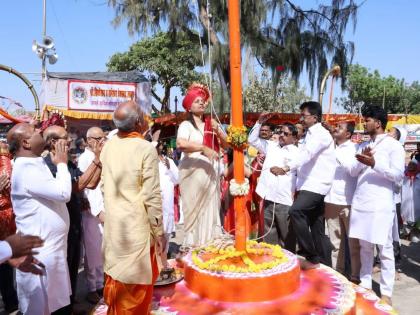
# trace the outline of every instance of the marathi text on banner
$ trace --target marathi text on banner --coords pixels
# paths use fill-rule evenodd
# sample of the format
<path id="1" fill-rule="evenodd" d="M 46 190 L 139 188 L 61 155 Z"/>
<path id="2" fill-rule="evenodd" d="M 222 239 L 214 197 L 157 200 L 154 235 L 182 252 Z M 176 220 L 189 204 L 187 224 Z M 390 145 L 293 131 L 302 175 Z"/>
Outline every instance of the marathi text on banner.
<path id="1" fill-rule="evenodd" d="M 131 100 L 135 100 L 136 94 L 136 83 L 127 83 L 117 82 L 109 83 L 87 81 L 75 80 L 68 80 L 68 108 L 76 110 L 101 111 L 114 111 L 117 105 L 123 102 Z"/>

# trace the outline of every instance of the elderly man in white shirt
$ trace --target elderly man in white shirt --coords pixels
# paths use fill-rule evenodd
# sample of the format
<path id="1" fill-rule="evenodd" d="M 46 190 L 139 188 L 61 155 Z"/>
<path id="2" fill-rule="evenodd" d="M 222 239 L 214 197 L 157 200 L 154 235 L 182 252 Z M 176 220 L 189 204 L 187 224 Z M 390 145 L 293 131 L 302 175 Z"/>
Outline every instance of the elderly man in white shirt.
<path id="1" fill-rule="evenodd" d="M 288 164 L 288 162 L 297 158 L 298 149 L 295 145 L 297 133 L 296 127 L 291 124 L 284 124 L 280 133 L 279 143 L 270 140 L 266 140 L 259 137 L 260 129 L 263 123 L 268 120 L 270 114 L 262 114 L 250 133 L 248 142 L 266 156 L 263 165 L 260 177 L 256 188 L 256 192 L 264 201 L 264 240 L 269 243 L 274 244 L 278 244 L 294 251 L 294 249 L 288 247 L 293 245 L 292 235 L 289 236 L 289 224 L 288 213 L 293 201 L 293 195 L 295 190 L 296 180 L 296 172 L 290 172 L 284 176 L 277 176 L 279 171 Z"/>
<path id="2" fill-rule="evenodd" d="M 334 178 L 331 189 L 324 199 L 325 205 L 326 232 L 329 237 L 333 247 L 332 252 L 332 267 L 341 273 L 345 275 L 345 253 L 346 245 L 349 245 L 351 268 L 351 280 L 357 283 L 359 282 L 360 264 L 360 250 L 358 240 L 354 239 L 348 239 L 349 233 L 349 219 L 352 199 L 356 186 L 357 178 L 351 176 L 346 168 L 337 163 Z M 333 130 L 333 136 L 336 146 L 335 152 L 337 157 L 349 158 L 354 158 L 357 150 L 357 145 L 350 140 L 354 131 L 354 122 L 340 122 Z"/>
<path id="3" fill-rule="evenodd" d="M 69 226 L 69 215 L 65 204 L 70 200 L 72 187 L 70 174 L 67 168 L 68 149 L 66 140 L 57 140 L 55 153 L 52 157 L 53 163 L 57 165 L 57 171 L 56 178 L 53 177 L 41 155 L 45 147 L 45 141 L 37 130 L 31 125 L 22 123 L 15 126 L 8 132 L 7 138 L 9 145 L 10 151 L 16 158 L 13 168 L 11 183 L 11 197 L 14 211 L 17 230 L 23 234 L 36 235 L 44 240 L 44 245 L 34 257 L 44 265 L 45 269 L 43 275 L 36 275 L 16 270 L 16 280 L 20 311 L 24 314 L 36 314 L 44 315 L 58 313 L 63 314 L 70 314 L 70 297 L 71 291 L 68 267 L 66 259 L 67 253 L 67 238 Z"/>
<path id="4" fill-rule="evenodd" d="M 289 162 L 289 165 L 283 168 L 283 173 L 297 170 L 297 187 L 298 195 L 293 204 L 289 212 L 293 230 L 296 235 L 301 252 L 306 260 L 301 262 L 301 267 L 304 269 L 318 268 L 320 262 L 331 266 L 331 254 L 329 241 L 325 235 L 324 212 L 324 201 L 325 195 L 329 192 L 334 176 L 335 170 L 334 166 L 336 162 L 334 147 L 334 142 L 328 130 L 321 125 L 322 109 L 318 102 L 305 102 L 300 106 L 302 121 L 307 130 L 304 142 L 299 148 L 298 158 Z"/>
<path id="5" fill-rule="evenodd" d="M 85 201 L 87 198 L 88 204 L 83 208 L 82 215 L 82 222 L 83 234 L 82 238 L 85 249 L 85 270 L 88 289 L 87 300 L 94 304 L 98 303 L 102 295 L 104 284 L 103 259 L 102 256 L 102 225 L 101 220 L 104 216 L 104 202 L 100 184 L 94 189 L 87 188 L 83 190 Z M 78 166 L 81 172 L 85 172 L 95 159 L 95 152 L 100 153 L 96 148 L 104 143 L 105 135 L 102 129 L 98 127 L 91 127 L 86 134 L 87 143 L 88 145 L 84 152 L 79 156 Z"/>
<path id="6" fill-rule="evenodd" d="M 402 180 L 404 175 L 404 151 L 399 142 L 383 133 L 387 122 L 387 115 L 384 109 L 378 106 L 364 106 L 361 111 L 365 121 L 364 126 L 365 130 L 371 137 L 371 141 L 365 143 L 360 146 L 356 159 L 350 166 L 350 171 L 353 176 L 358 176 L 357 185 L 352 202 L 352 211 L 350 221 L 350 237 L 360 239 L 360 256 L 361 260 L 360 285 L 368 289 L 372 289 L 372 276 L 375 244 L 378 245 L 381 264 L 380 290 L 382 298 L 386 303 L 391 304 L 391 299 L 395 277 L 395 265 L 394 261 L 392 229 L 395 215 L 395 207 L 393 195 L 393 186 Z"/>

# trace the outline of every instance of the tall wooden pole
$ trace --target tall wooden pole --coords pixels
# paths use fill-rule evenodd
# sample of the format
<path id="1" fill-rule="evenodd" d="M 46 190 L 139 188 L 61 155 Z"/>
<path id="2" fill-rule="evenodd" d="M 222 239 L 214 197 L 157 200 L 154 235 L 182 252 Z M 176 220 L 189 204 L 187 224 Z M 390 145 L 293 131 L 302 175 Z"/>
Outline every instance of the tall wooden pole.
<path id="1" fill-rule="evenodd" d="M 237 127 L 242 127 L 243 123 L 242 116 L 242 101 L 241 46 L 241 39 L 239 27 L 239 20 L 240 16 L 239 7 L 239 0 L 229 0 L 228 4 L 229 22 L 229 37 L 230 59 L 231 96 L 232 108 L 232 126 Z M 246 251 L 246 235 L 245 196 L 234 196 L 235 222 L 235 248 L 239 251 Z M 233 152 L 233 175 L 237 183 L 241 184 L 245 182 L 244 167 L 244 156 L 243 149 L 239 149 L 235 148 Z"/>
<path id="2" fill-rule="evenodd" d="M 228 0 L 229 32 L 230 60 L 231 94 L 231 100 L 232 126 L 237 127 L 241 127 L 243 123 L 242 96 L 241 69 L 241 56 L 240 33 L 240 19 L 239 0 Z M 246 251 L 246 233 L 245 196 L 234 196 L 235 222 L 235 248 L 239 251 Z M 244 174 L 244 157 L 243 150 L 235 148 L 233 156 L 234 162 L 234 178 L 237 183 L 240 184 L 244 183 L 245 179 Z"/>

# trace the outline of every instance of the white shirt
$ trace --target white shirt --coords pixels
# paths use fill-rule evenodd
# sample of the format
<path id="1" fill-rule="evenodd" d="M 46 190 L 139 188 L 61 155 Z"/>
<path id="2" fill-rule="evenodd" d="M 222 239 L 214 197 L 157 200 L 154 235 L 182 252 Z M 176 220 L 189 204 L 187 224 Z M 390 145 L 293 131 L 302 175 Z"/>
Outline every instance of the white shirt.
<path id="1" fill-rule="evenodd" d="M 334 166 L 336 162 L 334 148 L 334 142 L 328 130 L 323 127 L 321 123 L 317 123 L 307 130 L 303 145 L 299 147 L 298 158 L 295 160 L 290 162 L 289 166 L 291 170 L 297 170 L 297 180 L 296 187 L 298 191 L 304 190 L 323 195 L 326 195 L 329 191 L 334 178 L 335 170 Z"/>
<path id="2" fill-rule="evenodd" d="M 162 199 L 162 211 L 164 231 L 166 234 L 171 233 L 175 231 L 174 212 L 174 188 L 179 180 L 178 169 L 172 159 L 168 158 L 170 168 L 168 169 L 166 165 L 159 159 L 159 169 L 160 183 Z"/>
<path id="3" fill-rule="evenodd" d="M 44 245 L 36 251 L 40 252 L 35 257 L 45 265 L 45 274 L 41 276 L 16 271 L 16 278 L 20 308 L 23 313 L 37 314 L 48 311 L 52 312 L 69 304 L 71 291 L 67 262 L 67 238 L 69 227 L 69 216 L 66 204 L 70 199 L 72 188 L 71 177 L 66 164 L 62 163 L 57 165 L 56 179 L 51 173 L 43 158 L 32 158 L 18 157 L 15 162 L 11 178 L 11 198 L 16 222 L 17 230 L 24 234 L 38 236 L 44 240 Z"/>
<path id="4" fill-rule="evenodd" d="M 358 176 L 357 185 L 352 202 L 352 208 L 369 212 L 386 211 L 394 211 L 395 207 L 393 189 L 394 191 L 394 183 L 400 183 L 404 176 L 405 153 L 403 147 L 394 139 L 384 134 L 376 136 L 375 140 L 360 144 L 358 152 L 361 152 L 366 146 L 370 146 L 374 152 L 375 166 L 372 168 L 360 163 L 354 158 L 349 170 L 352 176 Z M 349 162 L 343 161 L 343 165 Z"/>
<path id="5" fill-rule="evenodd" d="M 193 142 L 200 144 L 204 143 L 203 142 L 204 134 L 204 124 L 202 124 L 197 128 L 199 129 L 194 128 L 190 121 L 186 120 L 181 123 L 178 128 L 177 134 L 177 138 L 184 139 L 188 141 Z M 186 153 L 182 152 L 181 159 L 188 157 L 198 158 L 203 159 L 207 159 L 206 157 L 199 152 Z"/>
<path id="6" fill-rule="evenodd" d="M 402 185 L 402 181 L 401 181 L 397 183 L 394 183 L 394 202 L 396 205 L 402 202 L 401 189 Z M 401 140 L 396 140 L 399 141 L 400 145 L 404 148 L 404 140 L 402 143 L 402 135 L 400 139 Z M 401 131 L 400 132 L 404 131 L 404 129 L 397 129 Z M 404 139 L 405 141 L 405 136 Z"/>
<path id="7" fill-rule="evenodd" d="M 8 242 L 6 241 L 0 241 L 0 264 L 6 261 L 12 257 L 12 250 Z"/>
<path id="8" fill-rule="evenodd" d="M 363 164 L 354 159 L 352 160 L 350 170 L 351 175 L 358 176 L 356 188 L 352 202 L 352 213 L 350 217 L 350 226 L 349 237 L 367 241 L 374 244 L 384 245 L 388 242 L 390 233 L 392 233 L 395 217 L 395 205 L 393 197 L 393 187 L 395 182 L 400 182 L 404 175 L 404 166 L 405 154 L 403 149 L 399 142 L 385 134 L 376 137 L 374 141 L 367 142 L 360 145 L 358 151 L 360 152 L 367 146 L 372 147 L 375 164 L 373 168 Z"/>
<path id="9" fill-rule="evenodd" d="M 257 122 L 254 127 L 250 132 L 248 142 L 262 153 L 266 155 L 259 180 L 256 189 L 257 194 L 262 198 L 280 204 L 291 206 L 293 202 L 293 196 L 296 184 L 296 171 L 291 171 L 284 175 L 277 176 L 271 173 L 270 168 L 275 166 L 280 167 L 286 167 L 290 161 L 297 159 L 298 149 L 294 144 L 287 145 L 282 147 L 277 143 L 270 140 L 266 140 L 259 138 L 259 135 L 261 124 Z"/>
<path id="10" fill-rule="evenodd" d="M 336 168 L 333 182 L 331 188 L 329 192 L 326 196 L 324 200 L 325 202 L 337 205 L 351 205 L 352 200 L 354 192 L 356 187 L 357 179 L 356 177 L 352 177 L 346 168 L 338 163 L 336 163 Z M 338 160 L 347 158 L 354 159 L 357 149 L 357 144 L 356 144 L 349 140 L 337 146 L 335 150 L 336 154 Z"/>
<path id="11" fill-rule="evenodd" d="M 84 189 L 84 196 L 88 199 L 90 208 L 90 212 L 94 217 L 98 216 L 101 211 L 104 211 L 104 204 L 102 192 L 99 183 L 95 189 Z M 78 167 L 81 172 L 85 172 L 91 164 L 95 157 L 93 152 L 89 148 L 85 148 L 87 149 L 80 155 L 78 163 Z"/>
<path id="12" fill-rule="evenodd" d="M 404 222 L 412 223 L 417 221 L 420 217 L 420 173 L 418 173 L 413 180 L 409 178 L 411 177 L 406 176 L 404 177 L 402 187 L 401 215 Z"/>

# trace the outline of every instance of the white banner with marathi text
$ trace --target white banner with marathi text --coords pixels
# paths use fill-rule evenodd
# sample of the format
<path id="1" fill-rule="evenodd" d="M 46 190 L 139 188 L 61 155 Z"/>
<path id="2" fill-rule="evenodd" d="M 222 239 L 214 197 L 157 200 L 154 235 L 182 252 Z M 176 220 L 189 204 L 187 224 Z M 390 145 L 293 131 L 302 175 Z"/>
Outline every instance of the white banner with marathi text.
<path id="1" fill-rule="evenodd" d="M 114 111 L 117 105 L 123 102 L 136 99 L 136 83 L 116 82 L 101 82 L 77 80 L 68 80 L 68 108 L 75 110 L 100 111 L 105 111 L 107 112 Z"/>

